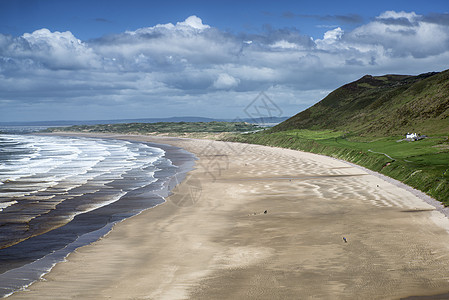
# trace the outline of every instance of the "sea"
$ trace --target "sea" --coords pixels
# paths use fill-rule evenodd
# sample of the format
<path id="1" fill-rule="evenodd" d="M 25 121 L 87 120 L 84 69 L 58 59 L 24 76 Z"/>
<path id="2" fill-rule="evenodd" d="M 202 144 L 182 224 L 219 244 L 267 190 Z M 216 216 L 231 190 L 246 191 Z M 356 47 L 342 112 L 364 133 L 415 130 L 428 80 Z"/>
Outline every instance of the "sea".
<path id="1" fill-rule="evenodd" d="M 124 140 L 75 137 L 64 137 L 29 134 L 30 130 L 19 130 L 0 128 L 0 176 L 0 297 L 6 297 L 17 291 L 23 290 L 49 272 L 55 264 L 62 261 L 77 248 L 92 243 L 108 233 L 116 223 L 163 203 L 173 187 L 183 180 L 187 172 L 193 168 L 195 159 L 194 155 L 182 149 L 170 146 Z"/>

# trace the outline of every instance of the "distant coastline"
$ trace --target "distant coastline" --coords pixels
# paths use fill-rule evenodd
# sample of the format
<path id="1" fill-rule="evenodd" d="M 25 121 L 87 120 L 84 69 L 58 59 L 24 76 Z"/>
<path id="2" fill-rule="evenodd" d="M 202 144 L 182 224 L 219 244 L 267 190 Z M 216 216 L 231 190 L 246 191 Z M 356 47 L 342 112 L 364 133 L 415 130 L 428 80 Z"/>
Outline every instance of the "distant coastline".
<path id="1" fill-rule="evenodd" d="M 201 122 L 205 123 L 212 122 L 245 122 L 255 124 L 261 124 L 268 123 L 277 124 L 284 121 L 290 117 L 272 117 L 246 118 L 230 119 L 212 118 L 189 116 L 184 117 L 153 118 L 120 119 L 98 120 L 66 120 L 44 121 L 16 121 L 6 122 L 0 121 L 0 127 L 5 126 L 29 126 L 52 127 L 62 126 L 85 125 L 112 124 L 137 123 L 149 123 L 172 122 L 186 122 L 190 123 L 197 122 Z"/>

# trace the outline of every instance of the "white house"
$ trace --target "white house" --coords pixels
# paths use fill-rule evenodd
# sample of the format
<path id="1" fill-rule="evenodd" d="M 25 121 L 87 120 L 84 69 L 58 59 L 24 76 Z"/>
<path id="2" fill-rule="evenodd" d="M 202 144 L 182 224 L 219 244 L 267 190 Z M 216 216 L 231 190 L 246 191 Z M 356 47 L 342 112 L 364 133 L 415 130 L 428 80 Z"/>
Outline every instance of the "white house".
<path id="1" fill-rule="evenodd" d="M 409 139 L 417 139 L 418 137 L 417 133 L 407 133 L 406 138 Z"/>

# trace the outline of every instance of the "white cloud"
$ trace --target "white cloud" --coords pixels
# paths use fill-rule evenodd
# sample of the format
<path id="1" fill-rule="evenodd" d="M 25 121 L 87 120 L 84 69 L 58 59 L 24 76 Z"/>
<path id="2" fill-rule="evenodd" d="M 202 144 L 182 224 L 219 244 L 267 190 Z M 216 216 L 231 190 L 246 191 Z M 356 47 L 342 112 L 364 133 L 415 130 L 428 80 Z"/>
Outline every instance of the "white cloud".
<path id="1" fill-rule="evenodd" d="M 273 48 L 288 49 L 299 49 L 304 48 L 294 43 L 289 42 L 285 40 L 279 40 L 281 41 L 277 41 L 271 45 L 269 46 Z"/>
<path id="2" fill-rule="evenodd" d="M 100 65 L 98 61 L 99 57 L 95 54 L 93 50 L 74 36 L 71 32 L 51 32 L 46 28 L 37 30 L 32 33 L 25 33 L 21 37 L 14 39 L 8 48 L 7 53 L 10 58 L 22 59 L 27 58 L 31 59 L 38 64 L 42 64 L 47 67 L 53 69 L 66 69 L 89 68 L 94 68 Z"/>
<path id="3" fill-rule="evenodd" d="M 340 41 L 344 33 L 344 31 L 339 27 L 336 28 L 328 31 L 324 33 L 323 38 L 324 39 L 317 39 L 315 42 L 318 48 L 321 49 L 329 49 L 334 47 L 339 48 L 343 48 L 347 47 L 341 44 Z"/>
<path id="4" fill-rule="evenodd" d="M 294 29 L 270 30 L 257 34 L 235 34 L 221 31 L 206 24 L 197 16 L 191 16 L 180 22 L 156 25 L 101 38 L 87 42 L 80 41 L 70 32 L 52 32 L 45 28 L 16 38 L 0 34 L 0 120 L 6 120 L 18 114 L 23 105 L 41 107 L 50 101 L 49 114 L 53 108 L 63 112 L 63 106 L 89 103 L 95 107 L 108 104 L 112 106 L 100 112 L 111 114 L 110 118 L 126 118 L 152 116 L 148 107 L 158 107 L 158 114 L 165 107 L 187 114 L 196 114 L 202 108 L 209 113 L 217 110 L 215 117 L 233 117 L 237 115 L 244 99 L 250 101 L 261 91 L 269 91 L 271 98 L 281 107 L 285 106 L 284 113 L 291 114 L 320 99 L 323 91 L 328 91 L 366 74 L 403 73 L 416 73 L 446 69 L 449 63 L 449 25 L 444 16 L 421 16 L 413 12 L 400 12 L 388 11 L 369 22 L 348 32 L 338 26 L 324 33 L 323 38 L 314 40 Z M 222 99 L 227 99 L 227 106 L 235 109 L 227 111 L 218 109 Z M 45 119 L 50 117 L 35 115 L 30 114 L 30 118 Z M 123 102 L 129 104 L 125 110 L 122 106 Z M 58 113 L 57 118 L 69 117 Z M 189 101 L 199 106 L 188 105 Z"/>
<path id="5" fill-rule="evenodd" d="M 382 13 L 376 18 L 379 19 L 397 19 L 404 18 L 409 20 L 410 21 L 414 21 L 419 16 L 414 12 L 412 12 L 408 13 L 403 11 L 399 12 L 393 11 L 387 11 Z"/>
<path id="6" fill-rule="evenodd" d="M 326 32 L 324 35 L 324 40 L 327 40 L 336 41 L 340 40 L 344 32 L 340 27 L 338 27 L 334 29 Z"/>
<path id="7" fill-rule="evenodd" d="M 439 54 L 448 51 L 449 41 L 449 31 L 447 26 L 422 21 L 420 16 L 414 13 L 396 12 L 389 11 L 384 13 L 372 22 L 357 28 L 347 35 L 346 42 L 350 42 L 356 49 L 360 45 L 366 47 L 367 46 L 373 48 L 378 45 L 381 45 L 385 51 L 386 55 L 393 57 L 398 57 L 411 56 L 417 58 L 422 58 Z"/>
<path id="8" fill-rule="evenodd" d="M 214 81 L 213 86 L 214 88 L 219 89 L 229 89 L 237 87 L 240 81 L 241 80 L 237 79 L 230 75 L 225 73 L 222 73 L 218 75 L 218 78 Z"/>
<path id="9" fill-rule="evenodd" d="M 194 33 L 203 31 L 203 30 L 211 28 L 209 25 L 203 24 L 202 20 L 198 16 L 193 15 L 181 22 L 177 22 L 175 26 L 171 23 L 163 24 L 158 24 L 154 26 L 148 27 L 140 28 L 134 31 L 126 31 L 125 33 L 132 36 L 139 35 L 146 35 L 144 34 L 150 35 L 156 33 L 162 33 L 167 34 L 171 32 L 189 32 L 189 31 Z"/>
<path id="10" fill-rule="evenodd" d="M 194 15 L 189 17 L 183 22 L 179 22 L 178 21 L 177 26 L 183 26 L 181 27 L 187 26 L 195 29 L 202 30 L 209 28 L 211 27 L 208 25 L 203 24 L 201 19 Z"/>

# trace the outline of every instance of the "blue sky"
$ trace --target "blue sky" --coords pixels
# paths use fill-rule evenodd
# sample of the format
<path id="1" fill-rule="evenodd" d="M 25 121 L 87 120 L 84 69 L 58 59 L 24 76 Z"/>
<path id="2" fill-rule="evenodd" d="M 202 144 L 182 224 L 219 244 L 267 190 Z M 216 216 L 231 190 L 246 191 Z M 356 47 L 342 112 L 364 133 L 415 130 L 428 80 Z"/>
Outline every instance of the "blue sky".
<path id="1" fill-rule="evenodd" d="M 449 68 L 449 1 L 191 1 L 69 1 L 63 0 L 47 1 L 0 0 L 0 121 L 75 120 L 184 116 L 189 115 L 223 118 L 243 118 L 245 107 L 263 90 L 281 109 L 284 115 L 292 115 L 317 102 L 338 86 L 367 74 L 379 75 L 387 73 L 415 74 L 432 71 L 441 71 Z"/>

